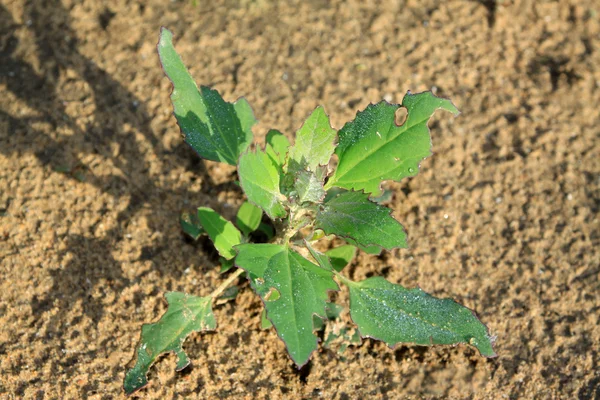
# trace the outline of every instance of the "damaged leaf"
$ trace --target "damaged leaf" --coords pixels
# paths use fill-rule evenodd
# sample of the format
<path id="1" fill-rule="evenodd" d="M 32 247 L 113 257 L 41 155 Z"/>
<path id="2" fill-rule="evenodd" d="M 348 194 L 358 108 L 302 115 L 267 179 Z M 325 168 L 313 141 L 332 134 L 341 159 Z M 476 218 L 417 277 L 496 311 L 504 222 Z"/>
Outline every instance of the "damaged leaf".
<path id="1" fill-rule="evenodd" d="M 165 296 L 169 307 L 157 323 L 143 325 L 141 339 L 136 351 L 135 364 L 127 373 L 124 382 L 125 393 L 130 394 L 147 385 L 148 381 L 146 376 L 149 369 L 159 355 L 172 351 L 177 357 L 176 371 L 180 371 L 191 363 L 181 346 L 189 334 L 201 331 L 212 330 L 216 329 L 216 321 L 212 311 L 211 297 L 198 297 L 178 292 L 168 292 Z"/>

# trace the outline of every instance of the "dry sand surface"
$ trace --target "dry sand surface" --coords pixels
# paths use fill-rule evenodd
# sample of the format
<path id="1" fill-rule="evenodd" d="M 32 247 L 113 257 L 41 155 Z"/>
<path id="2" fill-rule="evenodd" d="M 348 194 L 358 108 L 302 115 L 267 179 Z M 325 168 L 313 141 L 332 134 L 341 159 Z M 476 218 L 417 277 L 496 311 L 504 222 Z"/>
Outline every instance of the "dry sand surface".
<path id="1" fill-rule="evenodd" d="M 55 0 L 0 1 L 0 399 L 123 399 L 122 382 L 144 322 L 155 321 L 165 309 L 163 293 L 172 289 L 205 296 L 221 282 L 218 257 L 208 240 L 186 240 L 177 223 L 180 210 L 209 205 L 231 219 L 244 197 L 233 181 L 234 168 L 200 160 L 181 140 L 169 100 L 170 85 L 159 65 L 155 49 L 161 24 L 174 31 L 177 49 L 199 83 L 216 87 L 229 102 L 245 95 L 260 122 L 254 129 L 260 143 L 269 128 L 278 128 L 290 137 L 315 106 L 323 104 L 337 129 L 372 101 L 401 101 L 405 92 L 431 89 L 453 101 L 463 113 L 457 118 L 439 111 L 431 122 L 434 156 L 424 161 L 418 177 L 387 185 L 395 191 L 389 204 L 408 231 L 410 249 L 356 258 L 347 272 L 355 279 L 378 275 L 409 287 L 419 286 L 437 297 L 452 297 L 476 311 L 496 338 L 497 359 L 485 359 L 469 346 L 437 347 L 398 346 L 394 351 L 371 339 L 338 355 L 334 350 L 320 349 L 306 368 L 296 370 L 273 330 L 260 330 L 261 302 L 243 282 L 237 300 L 216 307 L 217 332 L 191 336 L 184 346 L 194 364 L 180 374 L 174 371 L 175 356 L 163 357 L 150 372 L 151 385 L 135 395 L 145 399 L 591 399 L 600 398 L 599 342 L 600 200 L 600 4 L 596 0 L 363 1 L 197 1 L 117 0 L 97 1 Z"/>

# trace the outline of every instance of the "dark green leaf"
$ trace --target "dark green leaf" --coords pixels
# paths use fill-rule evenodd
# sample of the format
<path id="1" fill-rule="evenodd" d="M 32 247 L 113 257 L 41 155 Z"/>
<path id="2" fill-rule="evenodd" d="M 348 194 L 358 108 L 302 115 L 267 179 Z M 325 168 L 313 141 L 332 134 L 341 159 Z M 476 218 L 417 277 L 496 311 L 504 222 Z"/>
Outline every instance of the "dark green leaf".
<path id="1" fill-rule="evenodd" d="M 313 315 L 326 316 L 325 308 L 329 290 L 340 290 L 332 277 L 332 273 L 308 261 L 298 253 L 283 245 L 269 244 L 244 244 L 236 247 L 238 254 L 235 260 L 237 266 L 247 271 L 252 287 L 263 300 L 267 311 L 267 317 L 274 325 L 280 338 L 284 341 L 291 357 L 298 366 L 304 365 L 309 359 L 311 354 L 317 347 L 317 339 L 313 332 Z M 275 292 L 279 297 L 273 296 Z"/>
<path id="2" fill-rule="evenodd" d="M 180 216 L 180 224 L 183 231 L 194 240 L 197 240 L 202 233 L 204 233 L 204 230 L 196 214 L 186 212 L 182 212 Z"/>
<path id="3" fill-rule="evenodd" d="M 315 173 L 319 165 L 327 165 L 335 149 L 334 141 L 336 136 L 336 131 L 330 125 L 329 118 L 322 107 L 317 107 L 296 134 L 295 144 L 290 149 L 288 155 L 288 172 L 292 174 L 300 170 L 308 170 Z"/>
<path id="4" fill-rule="evenodd" d="M 362 246 L 376 245 L 389 250 L 398 247 L 407 247 L 406 234 L 403 228 L 390 214 L 390 209 L 370 201 L 366 193 L 350 191 L 341 194 L 325 203 L 316 216 L 315 227 L 321 229 L 327 234 L 334 234 L 341 237 L 353 239 L 358 244 Z"/>
<path id="5" fill-rule="evenodd" d="M 239 292 L 239 287 L 235 285 L 229 287 L 225 289 L 221 295 L 216 299 L 216 303 L 217 305 L 224 304 L 229 301 L 234 300 L 237 296 Z"/>
<path id="6" fill-rule="evenodd" d="M 304 243 L 306 247 L 309 251 L 311 255 L 320 267 L 324 269 L 329 271 L 333 271 L 333 268 L 330 261 L 329 257 L 328 257 L 324 254 L 314 249 L 310 244 L 308 240 L 304 240 Z"/>
<path id="7" fill-rule="evenodd" d="M 356 247 L 352 245 L 344 245 L 332 249 L 327 251 L 325 255 L 329 257 L 332 266 L 335 270 L 339 272 L 349 264 L 356 255 Z"/>
<path id="8" fill-rule="evenodd" d="M 389 190 L 384 190 L 382 194 L 380 196 L 376 197 L 372 197 L 371 200 L 377 203 L 382 204 L 391 200 L 392 200 L 393 196 L 393 191 L 388 189 Z"/>
<path id="9" fill-rule="evenodd" d="M 329 320 L 334 320 L 340 318 L 340 316 L 344 309 L 344 307 L 339 305 L 335 303 L 328 302 L 327 304 L 326 302 L 326 315 Z"/>
<path id="10" fill-rule="evenodd" d="M 240 183 L 249 201 L 262 208 L 271 219 L 282 218 L 288 214 L 282 203 L 286 198 L 281 194 L 279 186 L 280 176 L 277 165 L 265 152 L 259 150 L 255 152 L 250 151 L 242 155 L 239 161 L 238 172 L 240 179 Z"/>
<path id="11" fill-rule="evenodd" d="M 249 236 L 250 233 L 256 230 L 259 226 L 261 222 L 262 214 L 262 210 L 254 205 L 248 202 L 244 202 L 238 211 L 236 218 L 238 226 L 245 236 Z"/>
<path id="12" fill-rule="evenodd" d="M 313 329 L 314 331 L 318 331 L 322 330 L 325 326 L 325 322 L 324 319 L 319 316 L 315 315 L 313 315 Z"/>
<path id="13" fill-rule="evenodd" d="M 177 357 L 176 370 L 180 371 L 189 364 L 189 360 L 182 348 L 183 343 L 188 335 L 194 332 L 216 329 L 216 321 L 212 312 L 210 297 L 197 297 L 178 292 L 170 292 L 165 295 L 168 305 L 168 309 L 158 322 L 151 324 L 145 324 L 142 328 L 141 339 L 136 352 L 136 362 L 133 368 L 127 372 L 124 382 L 125 393 L 130 394 L 148 384 L 146 373 L 157 357 L 164 353 L 171 352 L 175 353 Z"/>
<path id="14" fill-rule="evenodd" d="M 236 165 L 240 154 L 247 149 L 253 138 L 251 128 L 256 122 L 250 106 L 244 98 L 240 99 L 234 104 L 225 102 L 216 90 L 203 86 L 199 90 L 173 46 L 171 31 L 162 28 L 158 48 L 159 55 L 164 71 L 173 84 L 171 98 L 174 108 L 174 114 L 187 142 L 201 157 L 211 160 L 225 162 L 232 165 Z"/>
<path id="15" fill-rule="evenodd" d="M 329 201 L 341 194 L 346 192 L 347 190 L 342 188 L 336 187 L 330 188 L 332 189 L 327 190 L 326 195 L 324 199 L 324 202 L 328 202 Z"/>
<path id="16" fill-rule="evenodd" d="M 236 254 L 233 247 L 241 243 L 241 234 L 237 228 L 230 222 L 225 219 L 212 209 L 205 207 L 200 207 L 198 210 L 198 217 L 202 225 L 213 242 L 215 247 L 221 256 L 228 260 L 232 259 Z"/>
<path id="17" fill-rule="evenodd" d="M 266 236 L 268 242 L 269 241 L 274 237 L 275 233 L 272 227 L 268 224 L 261 222 L 257 230 L 261 232 Z"/>
<path id="18" fill-rule="evenodd" d="M 220 260 L 221 266 L 219 272 L 221 274 L 222 274 L 228 271 L 232 268 L 234 267 L 234 263 L 233 259 L 230 259 L 228 260 L 222 257 L 221 256 L 219 262 Z"/>
<path id="19" fill-rule="evenodd" d="M 360 244 L 359 244 L 354 240 L 350 238 L 344 238 L 345 241 L 350 245 L 356 246 L 356 247 L 365 252 L 368 254 L 374 255 L 378 255 L 382 252 L 382 248 L 381 247 L 376 245 L 364 246 Z"/>
<path id="20" fill-rule="evenodd" d="M 374 277 L 358 283 L 346 281 L 350 290 L 350 308 L 352 320 L 358 325 L 361 335 L 383 341 L 391 347 L 399 343 L 413 343 L 422 345 L 466 343 L 476 347 L 482 355 L 490 357 L 495 355 L 487 328 L 479 320 L 472 311 L 450 299 L 440 299 L 433 297 L 419 289 L 408 289 L 391 283 L 380 277 Z"/>
<path id="21" fill-rule="evenodd" d="M 427 123 L 436 109 L 443 109 L 458 115 L 458 111 L 449 100 L 438 98 L 428 92 L 413 94 L 408 93 L 404 98 L 402 104 L 408 111 L 407 121 L 399 127 L 395 122 L 395 113 L 400 106 L 383 102 L 369 106 L 363 111 L 357 114 L 356 119 L 346 124 L 339 132 L 339 142 L 336 152 L 339 158 L 337 169 L 326 185 L 326 189 L 336 186 L 349 189 L 360 190 L 377 195 L 381 194 L 380 183 L 386 180 L 400 181 L 404 177 L 417 175 L 420 161 L 431 154 L 431 140 Z"/>

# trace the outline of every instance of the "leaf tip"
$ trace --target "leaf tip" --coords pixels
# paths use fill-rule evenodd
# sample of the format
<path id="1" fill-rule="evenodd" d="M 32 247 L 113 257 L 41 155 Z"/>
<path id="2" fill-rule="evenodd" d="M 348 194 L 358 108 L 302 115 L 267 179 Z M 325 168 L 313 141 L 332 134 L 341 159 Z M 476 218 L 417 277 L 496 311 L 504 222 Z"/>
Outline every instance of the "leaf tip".
<path id="1" fill-rule="evenodd" d="M 164 56 L 163 51 L 166 47 L 173 47 L 173 43 L 172 41 L 173 37 L 173 33 L 169 29 L 162 25 L 160 29 L 159 38 L 156 47 L 159 56 L 159 60 L 162 68 L 166 75 L 166 69 L 165 71 L 163 56 Z"/>

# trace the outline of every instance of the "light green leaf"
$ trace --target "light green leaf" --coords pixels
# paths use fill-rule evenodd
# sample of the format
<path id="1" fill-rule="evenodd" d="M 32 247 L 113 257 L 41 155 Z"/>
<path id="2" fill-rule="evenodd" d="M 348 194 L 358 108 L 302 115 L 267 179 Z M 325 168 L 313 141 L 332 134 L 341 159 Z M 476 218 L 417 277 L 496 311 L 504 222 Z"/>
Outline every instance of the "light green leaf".
<path id="1" fill-rule="evenodd" d="M 274 325 L 267 319 L 266 315 L 266 311 L 264 308 L 261 313 L 261 329 L 264 330 L 269 329 Z"/>
<path id="2" fill-rule="evenodd" d="M 339 272 L 349 264 L 356 255 L 356 247 L 352 245 L 343 245 L 329 250 L 324 254 L 329 257 L 332 266 L 335 270 Z"/>
<path id="3" fill-rule="evenodd" d="M 136 353 L 136 364 L 127 372 L 124 382 L 125 393 L 130 394 L 147 385 L 148 381 L 146 376 L 149 369 L 159 355 L 170 352 L 176 353 L 177 358 L 176 370 L 179 371 L 186 367 L 190 362 L 182 348 L 183 343 L 188 335 L 194 332 L 216 329 L 216 321 L 212 311 L 211 297 L 197 297 L 178 292 L 170 292 L 165 295 L 169 307 L 157 323 L 143 325 L 141 337 Z"/>
<path id="4" fill-rule="evenodd" d="M 280 176 L 277 165 L 265 152 L 258 150 L 254 152 L 250 151 L 241 155 L 239 162 L 238 171 L 241 186 L 247 196 L 249 201 L 262 208 L 271 219 L 282 218 L 287 215 L 286 208 L 281 204 L 285 198 L 281 193 L 279 188 Z"/>
<path id="5" fill-rule="evenodd" d="M 300 203 L 309 202 L 318 203 L 322 201 L 326 194 L 323 188 L 322 182 L 318 179 L 314 173 L 305 170 L 297 171 L 296 178 L 295 187 Z"/>
<path id="6" fill-rule="evenodd" d="M 374 277 L 361 282 L 346 281 L 350 290 L 350 308 L 352 320 L 357 324 L 362 336 L 381 340 L 392 347 L 399 343 L 414 343 L 420 345 L 449 344 L 465 343 L 475 346 L 482 355 L 490 357 L 496 356 L 492 346 L 492 340 L 485 325 L 481 323 L 472 311 L 450 299 L 440 299 L 433 297 L 419 289 L 407 289 L 399 285 L 392 284 L 381 277 Z"/>
<path id="7" fill-rule="evenodd" d="M 358 244 L 364 246 L 376 245 L 389 250 L 400 247 L 407 248 L 406 234 L 403 228 L 390 214 L 390 209 L 370 201 L 366 193 L 350 191 L 341 194 L 324 204 L 322 209 L 318 211 L 314 227 L 321 229 L 327 234 L 334 234 L 341 237 L 353 239 Z"/>
<path id="8" fill-rule="evenodd" d="M 233 224 L 225 219 L 212 209 L 205 207 L 200 207 L 198 210 L 198 217 L 213 243 L 220 255 L 227 260 L 232 259 L 236 254 L 233 247 L 241 243 L 241 233 Z"/>
<path id="9" fill-rule="evenodd" d="M 289 149 L 287 168 L 289 173 L 293 174 L 300 170 L 308 170 L 315 173 L 319 165 L 327 165 L 335 149 L 334 141 L 336 136 L 336 131 L 330 125 L 329 118 L 322 107 L 317 107 L 297 132 L 295 144 Z"/>
<path id="10" fill-rule="evenodd" d="M 275 129 L 271 129 L 266 136 L 266 142 L 267 144 L 265 150 L 268 155 L 274 160 L 275 160 L 278 165 L 282 167 L 285 162 L 288 150 L 290 144 L 288 140 L 285 135 Z"/>
<path id="11" fill-rule="evenodd" d="M 187 142 L 201 157 L 211 160 L 225 162 L 231 165 L 236 165 L 240 154 L 245 151 L 251 142 L 253 135 L 251 129 L 256 122 L 250 106 L 245 99 L 240 99 L 234 104 L 225 102 L 216 90 L 205 87 L 198 88 L 173 46 L 172 39 L 172 32 L 162 27 L 158 48 L 159 55 L 164 71 L 173 84 L 171 98 L 174 108 L 174 114 Z"/>
<path id="12" fill-rule="evenodd" d="M 186 212 L 182 212 L 180 216 L 180 225 L 183 231 L 194 240 L 197 240 L 204 231 L 200 222 L 196 214 Z"/>
<path id="13" fill-rule="evenodd" d="M 404 98 L 402 104 L 408 111 L 407 119 L 401 127 L 395 124 L 395 112 L 400 106 L 383 101 L 374 105 L 370 105 L 363 111 L 357 114 L 356 119 L 346 124 L 339 132 L 339 142 L 336 152 L 339 158 L 337 169 L 324 188 L 328 189 L 334 186 L 350 189 L 362 190 L 377 196 L 382 193 L 380 183 L 386 180 L 400 181 L 404 177 L 417 175 L 420 161 L 431 154 L 431 140 L 427 123 L 436 109 L 443 109 L 458 114 L 456 107 L 448 100 L 435 97 L 430 91 L 413 95 L 409 92 Z"/>
<path id="14" fill-rule="evenodd" d="M 326 316 L 325 308 L 329 290 L 337 291 L 339 288 L 333 279 L 333 273 L 312 263 L 285 245 L 267 244 L 243 244 L 236 247 L 238 254 L 235 260 L 237 266 L 247 271 L 252 287 L 263 300 L 267 311 L 267 317 L 274 325 L 280 338 L 284 341 L 291 357 L 298 366 L 304 365 L 317 347 L 317 338 L 313 333 L 313 315 Z"/>
<path id="15" fill-rule="evenodd" d="M 248 202 L 244 202 L 239 209 L 236 217 L 237 225 L 243 233 L 247 236 L 258 228 L 261 222 L 262 216 L 262 210 L 254 205 Z"/>

